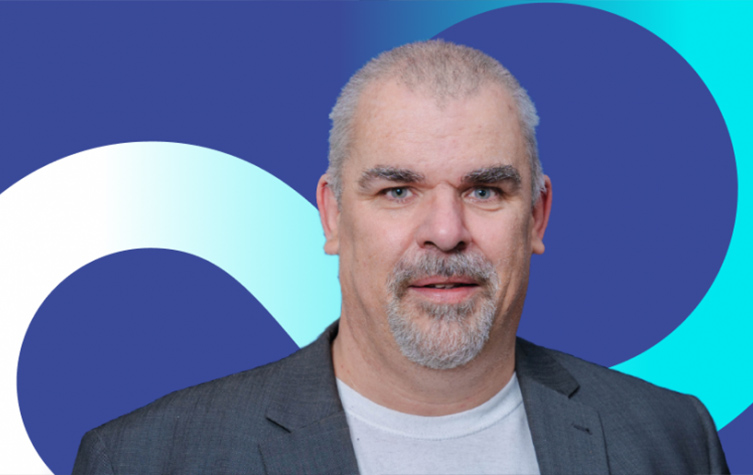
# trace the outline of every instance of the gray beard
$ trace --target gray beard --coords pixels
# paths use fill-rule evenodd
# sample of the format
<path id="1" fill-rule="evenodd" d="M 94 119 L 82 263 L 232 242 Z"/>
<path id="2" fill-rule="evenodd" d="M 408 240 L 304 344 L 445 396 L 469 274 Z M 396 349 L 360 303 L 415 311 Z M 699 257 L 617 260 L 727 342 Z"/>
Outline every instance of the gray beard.
<path id="1" fill-rule="evenodd" d="M 497 312 L 497 307 L 494 301 L 498 286 L 497 274 L 491 262 L 477 254 L 459 253 L 441 257 L 435 254 L 425 254 L 411 262 L 404 259 L 398 263 L 388 281 L 388 288 L 392 296 L 387 305 L 387 312 L 389 327 L 398 346 L 405 357 L 422 366 L 433 369 L 452 369 L 468 363 L 480 353 L 487 341 Z M 454 277 L 471 277 L 480 285 L 482 291 L 467 301 L 459 304 L 436 304 L 428 302 L 406 302 L 406 295 L 410 282 L 429 276 Z M 422 314 L 429 317 L 428 327 L 417 324 L 418 318 Z"/>

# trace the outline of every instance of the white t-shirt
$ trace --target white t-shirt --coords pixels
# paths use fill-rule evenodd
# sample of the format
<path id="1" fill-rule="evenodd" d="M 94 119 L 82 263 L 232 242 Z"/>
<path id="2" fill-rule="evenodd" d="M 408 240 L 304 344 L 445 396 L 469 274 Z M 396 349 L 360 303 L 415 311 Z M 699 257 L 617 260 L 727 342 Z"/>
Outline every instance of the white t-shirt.
<path id="1" fill-rule="evenodd" d="M 341 381 L 337 381 L 338 389 L 345 411 L 359 468 L 361 475 L 411 474 L 539 474 L 539 469 L 517 378 L 514 373 L 509 383 L 497 394 L 483 404 L 468 411 L 444 416 L 430 417 L 401 413 L 379 405 L 364 397 Z"/>

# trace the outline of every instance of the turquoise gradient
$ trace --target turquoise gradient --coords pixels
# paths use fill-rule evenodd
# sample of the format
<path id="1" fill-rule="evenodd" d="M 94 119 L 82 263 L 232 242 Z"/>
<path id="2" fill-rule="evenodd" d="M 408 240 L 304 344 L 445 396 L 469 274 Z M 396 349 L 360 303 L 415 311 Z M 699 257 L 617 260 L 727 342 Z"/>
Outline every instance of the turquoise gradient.
<path id="1" fill-rule="evenodd" d="M 311 343 L 340 313 L 340 294 L 337 279 L 338 258 L 324 255 L 324 239 L 317 210 L 304 198 L 282 181 L 250 163 L 223 153 L 201 147 L 171 143 L 145 142 L 110 146 L 109 159 L 123 164 L 117 193 L 122 222 L 117 232 L 136 248 L 163 248 L 187 252 L 212 262 L 236 279 L 268 310 L 299 347 Z"/>
<path id="2" fill-rule="evenodd" d="M 696 71 L 712 93 L 727 123 L 735 153 L 738 176 L 738 201 L 736 221 L 727 255 L 715 281 L 704 298 L 688 318 L 670 335 L 646 352 L 616 366 L 618 370 L 640 377 L 659 385 L 698 396 L 707 405 L 720 429 L 753 404 L 753 380 L 747 377 L 753 368 L 753 352 L 747 350 L 753 337 L 753 304 L 748 294 L 753 286 L 753 251 L 745 244 L 753 242 L 751 182 L 753 145 L 753 121 L 749 112 L 753 107 L 752 79 L 753 33 L 749 25 L 753 12 L 753 1 L 582 1 L 550 3 L 571 3 L 600 9 L 623 17 L 652 32 L 676 50 Z M 450 1 L 433 3 L 430 9 L 419 3 L 365 8 L 361 10 L 350 34 L 358 40 L 352 43 L 349 62 L 358 67 L 383 50 L 408 42 L 430 38 L 457 23 L 478 14 L 498 8 L 535 2 Z M 709 165 L 713 166 L 713 157 L 709 157 Z"/>

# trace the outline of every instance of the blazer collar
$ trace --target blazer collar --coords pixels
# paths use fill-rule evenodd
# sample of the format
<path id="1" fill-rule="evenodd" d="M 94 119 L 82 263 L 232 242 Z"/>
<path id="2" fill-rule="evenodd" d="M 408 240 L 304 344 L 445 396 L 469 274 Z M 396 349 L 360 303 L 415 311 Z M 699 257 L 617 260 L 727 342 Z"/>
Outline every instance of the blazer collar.
<path id="1" fill-rule="evenodd" d="M 281 367 L 275 386 L 269 389 L 274 394 L 266 413 L 267 419 L 284 428 L 288 432 L 264 441 L 260 446 L 267 473 L 358 474 L 357 462 L 352 444 L 345 414 L 340 401 L 332 364 L 331 345 L 339 327 L 335 321 L 315 342 L 289 357 Z"/>
<path id="2" fill-rule="evenodd" d="M 599 413 L 592 407 L 578 402 L 577 394 L 580 386 L 571 374 L 553 357 L 551 352 L 522 339 L 518 338 L 516 349 L 516 372 L 518 379 L 541 474 L 594 473 L 604 474 L 609 473 L 609 468 L 603 431 Z"/>
<path id="3" fill-rule="evenodd" d="M 267 418 L 288 432 L 264 441 L 260 447 L 268 473 L 317 473 L 348 474 L 359 473 L 345 414 L 340 401 L 332 364 L 331 344 L 337 334 L 338 324 L 337 320 L 315 342 L 289 357 L 281 367 L 276 386 L 271 389 L 274 395 L 266 413 Z M 592 473 L 609 473 L 605 442 L 600 417 L 596 410 L 577 401 L 579 383 L 552 355 L 550 351 L 518 338 L 516 349 L 516 370 L 541 474 Z"/>

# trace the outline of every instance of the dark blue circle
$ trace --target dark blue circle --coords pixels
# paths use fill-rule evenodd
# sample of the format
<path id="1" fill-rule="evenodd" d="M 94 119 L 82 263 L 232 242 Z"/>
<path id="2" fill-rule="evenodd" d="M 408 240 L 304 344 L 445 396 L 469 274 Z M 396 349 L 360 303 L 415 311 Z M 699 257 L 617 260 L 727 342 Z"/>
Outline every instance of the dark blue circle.
<path id="1" fill-rule="evenodd" d="M 276 360 L 298 349 L 290 337 L 245 288 L 219 268 L 197 257 L 175 251 L 150 249 L 122 252 L 98 260 L 73 273 L 49 295 L 31 322 L 22 347 L 18 369 L 18 393 L 21 412 L 29 436 L 39 454 L 55 474 L 71 473 L 78 444 L 86 431 L 146 404 L 170 392 Z"/>
<path id="2" fill-rule="evenodd" d="M 736 215 L 737 181 L 733 151 L 724 120 L 710 92 L 689 64 L 660 38 L 629 20 L 594 8 L 561 4 L 533 4 L 503 8 L 473 17 L 442 32 L 439 37 L 480 49 L 501 61 L 530 93 L 541 119 L 538 135 L 542 164 L 553 183 L 553 212 L 545 238 L 546 253 L 533 258 L 529 289 L 519 334 L 534 341 L 609 366 L 635 356 L 663 339 L 693 311 L 715 279 L 728 247 Z"/>

